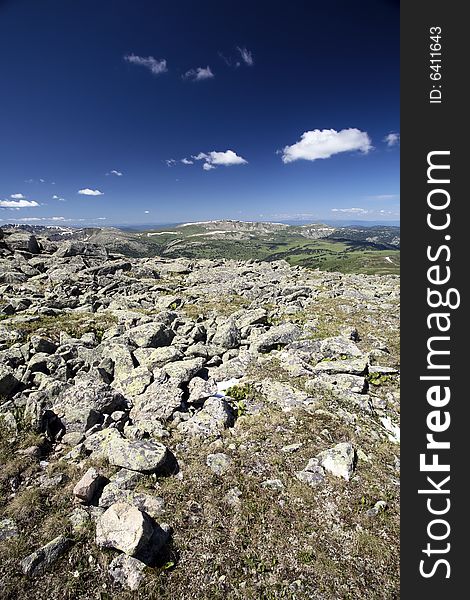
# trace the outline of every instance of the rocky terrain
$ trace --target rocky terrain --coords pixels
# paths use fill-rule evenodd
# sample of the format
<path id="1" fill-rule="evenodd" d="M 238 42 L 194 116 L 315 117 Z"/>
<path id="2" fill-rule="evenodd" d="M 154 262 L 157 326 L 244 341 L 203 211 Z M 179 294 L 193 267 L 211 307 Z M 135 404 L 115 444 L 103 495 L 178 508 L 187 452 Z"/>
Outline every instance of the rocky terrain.
<path id="1" fill-rule="evenodd" d="M 0 230 L 8 234 L 24 232 L 47 237 L 54 242 L 69 239 L 91 243 L 105 248 L 112 253 L 121 253 L 128 257 L 141 258 L 159 256 L 168 258 L 213 259 L 263 260 L 268 261 L 285 260 L 291 265 L 345 273 L 384 274 L 398 274 L 400 263 L 400 228 L 395 226 L 339 227 L 316 223 L 304 225 L 291 225 L 267 222 L 251 222 L 232 220 L 213 220 L 147 229 L 143 228 L 134 230 L 111 227 L 88 227 L 78 228 L 62 226 L 16 225 L 3 225 Z"/>
<path id="2" fill-rule="evenodd" d="M 281 261 L 266 262 L 213 259 L 128 258 L 89 241 L 55 238 L 23 231 L 6 231 L 0 243 L 0 584 L 1 598 L 102 599 L 110 598 L 207 599 L 398 599 L 399 493 L 399 283 L 397 275 L 358 275 L 310 270 Z"/>

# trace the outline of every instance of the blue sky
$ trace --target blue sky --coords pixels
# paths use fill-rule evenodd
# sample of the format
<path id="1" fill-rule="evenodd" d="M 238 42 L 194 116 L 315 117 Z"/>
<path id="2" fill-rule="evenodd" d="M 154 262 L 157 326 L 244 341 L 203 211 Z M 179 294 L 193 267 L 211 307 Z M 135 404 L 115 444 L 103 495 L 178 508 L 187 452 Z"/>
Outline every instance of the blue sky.
<path id="1" fill-rule="evenodd" d="M 222 218 L 281 221 L 301 219 L 306 221 L 343 220 L 398 221 L 399 208 L 399 3 L 392 0 L 259 2 L 114 0 L 67 2 L 60 0 L 0 0 L 0 68 L 2 84 L 2 105 L 0 113 L 0 221 L 69 224 L 151 224 Z"/>

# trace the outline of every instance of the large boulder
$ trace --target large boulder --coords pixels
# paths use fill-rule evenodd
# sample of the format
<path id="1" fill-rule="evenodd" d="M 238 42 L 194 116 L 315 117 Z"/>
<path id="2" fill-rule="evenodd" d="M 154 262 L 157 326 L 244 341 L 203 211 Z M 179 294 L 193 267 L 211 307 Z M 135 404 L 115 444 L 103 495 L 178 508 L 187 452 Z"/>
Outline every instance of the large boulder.
<path id="1" fill-rule="evenodd" d="M 146 545 L 148 545 L 152 536 L 154 527 L 150 518 L 144 513 L 134 506 L 121 502 L 112 505 L 101 515 L 96 524 L 96 543 L 99 547 L 106 548 L 113 548 L 121 551 L 130 556 L 134 556 L 143 551 Z"/>
<path id="2" fill-rule="evenodd" d="M 127 338 L 134 346 L 148 348 L 155 348 L 165 346 L 169 346 L 175 335 L 173 331 L 167 327 L 164 323 L 154 322 L 140 325 L 131 329 L 127 332 Z"/>
<path id="3" fill-rule="evenodd" d="M 301 328 L 295 324 L 289 323 L 285 323 L 278 326 L 272 327 L 266 332 L 256 337 L 252 343 L 251 346 L 255 351 L 265 353 L 291 343 L 301 335 Z"/>
<path id="4" fill-rule="evenodd" d="M 121 394 L 107 385 L 90 377 L 84 377 L 75 379 L 75 385 L 68 387 L 56 398 L 52 400 L 52 410 L 59 418 L 68 433 L 75 431 L 84 432 L 95 425 L 103 422 L 105 414 L 110 414 L 115 411 L 127 409 L 127 401 Z"/>

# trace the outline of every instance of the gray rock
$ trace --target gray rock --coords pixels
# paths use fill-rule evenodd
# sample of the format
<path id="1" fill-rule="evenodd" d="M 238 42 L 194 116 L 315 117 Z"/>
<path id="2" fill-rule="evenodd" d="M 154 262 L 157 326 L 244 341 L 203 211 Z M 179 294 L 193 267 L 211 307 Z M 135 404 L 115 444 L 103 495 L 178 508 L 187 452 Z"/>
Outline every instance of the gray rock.
<path id="1" fill-rule="evenodd" d="M 183 433 L 192 436 L 208 437 L 219 436 L 222 430 L 233 425 L 235 419 L 233 411 L 228 402 L 220 398 L 210 397 L 204 404 L 203 408 L 188 420 L 178 424 L 177 429 Z"/>
<path id="2" fill-rule="evenodd" d="M 17 525 L 12 519 L 8 518 L 0 519 L 0 542 L 5 541 L 12 538 L 18 537 L 19 533 Z"/>
<path id="3" fill-rule="evenodd" d="M 62 535 L 59 535 L 46 545 L 32 553 L 21 561 L 21 567 L 24 574 L 30 576 L 40 576 L 63 555 L 68 550 L 72 543 L 72 540 Z"/>
<path id="4" fill-rule="evenodd" d="M 337 477 L 341 477 L 347 481 L 349 481 L 354 469 L 355 452 L 351 443 L 347 442 L 343 442 L 338 444 L 335 446 L 318 454 L 317 457 L 320 465 L 328 472 Z"/>
<path id="5" fill-rule="evenodd" d="M 112 505 L 99 517 L 96 526 L 96 543 L 99 547 L 108 548 L 114 548 L 121 551 L 130 556 L 134 556 L 142 552 L 149 543 L 152 536 L 154 528 L 152 522 L 148 516 L 137 508 L 126 503 L 119 502 Z"/>
<path id="6" fill-rule="evenodd" d="M 132 591 L 136 591 L 145 578 L 144 571 L 146 564 L 135 558 L 125 554 L 121 554 L 113 559 L 109 565 L 108 570 L 111 577 L 115 582 Z"/>
<path id="7" fill-rule="evenodd" d="M 169 454 L 166 447 L 162 444 L 151 440 L 128 440 L 122 436 L 116 429 L 109 429 L 92 434 L 88 437 L 84 444 L 86 449 L 92 452 L 96 456 L 101 456 L 107 459 L 111 465 L 121 467 L 135 471 L 147 473 L 156 472 L 165 468 L 169 459 Z"/>
<path id="8" fill-rule="evenodd" d="M 296 325 L 289 323 L 284 323 L 282 325 L 271 327 L 269 331 L 256 337 L 251 346 L 256 352 L 268 352 L 280 346 L 284 346 L 296 340 L 301 334 L 301 329 Z"/>
<path id="9" fill-rule="evenodd" d="M 203 358 L 197 357 L 195 358 L 169 363 L 164 366 L 162 370 L 171 378 L 178 382 L 179 385 L 189 382 L 203 367 L 205 362 Z"/>
<path id="10" fill-rule="evenodd" d="M 84 432 L 96 425 L 103 422 L 104 413 L 110 414 L 116 410 L 127 409 L 127 401 L 120 393 L 106 385 L 88 376 L 81 379 L 75 379 L 75 385 L 68 387 L 56 398 L 52 400 L 52 410 L 58 416 L 65 428 L 67 433 L 74 432 Z"/>
<path id="11" fill-rule="evenodd" d="M 138 347 L 155 348 L 163 346 L 169 346 L 175 334 L 172 330 L 168 328 L 162 323 L 157 322 L 138 326 L 131 329 L 127 332 L 127 337 L 132 344 Z"/>
<path id="12" fill-rule="evenodd" d="M 9 367 L 4 365 L 0 365 L 0 396 L 8 397 L 15 389 L 19 383 L 18 379 L 15 377 L 14 370 Z"/>
<path id="13" fill-rule="evenodd" d="M 178 349 L 172 346 L 164 346 L 166 347 L 154 348 L 138 348 L 133 352 L 134 356 L 140 365 L 144 366 L 151 371 L 162 367 L 168 363 L 181 360 L 185 357 Z"/>
<path id="14" fill-rule="evenodd" d="M 143 393 L 150 384 L 152 380 L 152 373 L 148 370 L 146 366 L 140 366 L 133 369 L 125 375 L 122 371 L 119 372 L 119 376 L 113 381 L 112 386 L 128 398 L 133 398 L 133 397 Z"/>
<path id="15" fill-rule="evenodd" d="M 230 457 L 223 453 L 217 453 L 213 454 L 209 454 L 206 460 L 206 464 L 210 469 L 213 472 L 217 475 L 222 475 L 230 468 L 231 462 Z"/>

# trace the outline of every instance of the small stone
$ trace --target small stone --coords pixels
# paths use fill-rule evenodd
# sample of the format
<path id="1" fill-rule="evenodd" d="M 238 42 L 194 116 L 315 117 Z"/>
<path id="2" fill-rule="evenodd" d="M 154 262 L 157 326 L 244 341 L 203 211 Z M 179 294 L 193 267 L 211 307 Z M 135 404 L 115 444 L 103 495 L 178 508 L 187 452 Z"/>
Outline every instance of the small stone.
<path id="1" fill-rule="evenodd" d="M 237 487 L 234 487 L 229 490 L 225 496 L 225 499 L 228 504 L 234 507 L 237 507 L 241 505 L 241 502 L 240 497 L 242 494 L 241 490 Z"/>
<path id="2" fill-rule="evenodd" d="M 3 518 L 5 519 L 0 519 L 0 542 L 16 537 L 18 537 L 19 533 L 18 528 L 14 520 L 7 518 Z"/>
<path id="3" fill-rule="evenodd" d="M 136 591 L 144 579 L 144 574 L 143 572 L 146 564 L 137 559 L 125 554 L 121 554 L 113 559 L 110 564 L 108 569 L 109 573 L 113 580 L 129 590 Z"/>
<path id="4" fill-rule="evenodd" d="M 206 464 L 215 474 L 219 475 L 223 475 L 230 467 L 231 461 L 230 457 L 223 453 L 216 453 L 214 454 L 209 454 L 206 460 Z"/>
<path id="5" fill-rule="evenodd" d="M 81 507 L 77 507 L 68 517 L 71 524 L 73 534 L 79 534 L 85 532 L 90 522 L 90 516 L 86 510 Z"/>
<path id="6" fill-rule="evenodd" d="M 292 453 L 297 451 L 301 448 L 303 444 L 301 443 L 294 443 L 296 444 L 292 444 L 282 447 L 281 450 L 282 452 L 287 453 Z"/>
<path id="7" fill-rule="evenodd" d="M 274 491 L 281 491 L 284 489 L 284 485 L 280 479 L 270 479 L 266 480 L 261 483 L 261 487 L 273 490 Z"/>
<path id="8" fill-rule="evenodd" d="M 328 472 L 337 477 L 341 477 L 348 482 L 353 472 L 354 466 L 355 452 L 351 443 L 347 442 L 343 442 L 338 444 L 335 446 L 318 454 L 317 457 L 320 465 Z"/>
<path id="9" fill-rule="evenodd" d="M 97 491 L 102 485 L 104 479 L 95 467 L 90 467 L 73 489 L 74 496 L 84 503 L 90 503 Z"/>

